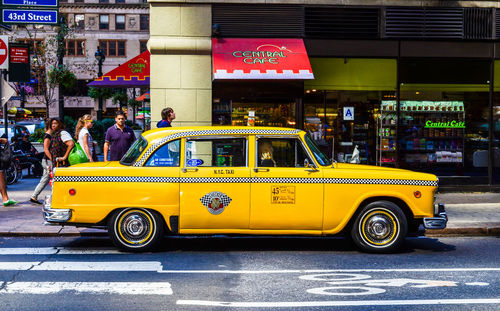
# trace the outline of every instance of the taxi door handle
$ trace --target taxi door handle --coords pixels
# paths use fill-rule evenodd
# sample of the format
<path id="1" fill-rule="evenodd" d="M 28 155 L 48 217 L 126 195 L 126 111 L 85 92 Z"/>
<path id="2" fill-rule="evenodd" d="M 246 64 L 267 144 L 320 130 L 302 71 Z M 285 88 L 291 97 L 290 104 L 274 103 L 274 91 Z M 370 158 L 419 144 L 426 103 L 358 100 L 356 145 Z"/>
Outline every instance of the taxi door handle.
<path id="1" fill-rule="evenodd" d="M 267 168 L 254 168 L 254 172 L 269 172 L 269 169 Z"/>
<path id="2" fill-rule="evenodd" d="M 182 168 L 183 173 L 190 172 L 194 172 L 198 171 L 198 168 Z"/>

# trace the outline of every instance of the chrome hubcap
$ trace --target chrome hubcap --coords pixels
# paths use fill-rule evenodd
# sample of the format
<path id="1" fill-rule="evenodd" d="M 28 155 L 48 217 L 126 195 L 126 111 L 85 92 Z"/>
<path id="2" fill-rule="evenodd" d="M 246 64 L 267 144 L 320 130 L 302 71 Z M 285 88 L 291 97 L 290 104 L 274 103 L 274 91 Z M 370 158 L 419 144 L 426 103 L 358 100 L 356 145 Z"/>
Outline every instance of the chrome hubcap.
<path id="1" fill-rule="evenodd" d="M 394 229 L 391 220 L 386 217 L 382 215 L 374 215 L 367 220 L 366 225 L 366 232 L 370 238 L 379 241 L 381 241 L 387 238 L 392 233 Z"/>
<path id="2" fill-rule="evenodd" d="M 135 237 L 139 236 L 144 232 L 146 225 L 143 219 L 140 217 L 136 215 L 131 215 L 124 220 L 124 226 L 128 234 Z"/>

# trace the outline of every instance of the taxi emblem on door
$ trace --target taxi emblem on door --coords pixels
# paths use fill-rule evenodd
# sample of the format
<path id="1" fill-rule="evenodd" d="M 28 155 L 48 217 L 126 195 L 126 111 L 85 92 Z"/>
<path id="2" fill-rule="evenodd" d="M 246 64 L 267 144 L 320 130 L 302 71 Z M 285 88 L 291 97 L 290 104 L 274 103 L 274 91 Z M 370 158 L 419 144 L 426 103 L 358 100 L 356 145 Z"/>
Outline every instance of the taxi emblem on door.
<path id="1" fill-rule="evenodd" d="M 215 191 L 216 192 L 211 192 L 207 194 L 200 199 L 201 203 L 205 206 L 210 213 L 214 215 L 218 215 L 222 213 L 232 200 L 232 199 L 225 194 L 221 192 Z"/>

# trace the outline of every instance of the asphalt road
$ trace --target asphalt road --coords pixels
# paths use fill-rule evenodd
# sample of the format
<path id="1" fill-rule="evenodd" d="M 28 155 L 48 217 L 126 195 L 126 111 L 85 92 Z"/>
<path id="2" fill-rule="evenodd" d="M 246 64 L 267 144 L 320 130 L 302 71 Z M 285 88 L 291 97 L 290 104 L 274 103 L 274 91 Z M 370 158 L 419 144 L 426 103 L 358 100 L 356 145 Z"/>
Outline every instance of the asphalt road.
<path id="1" fill-rule="evenodd" d="M 168 238 L 160 252 L 139 254 L 121 253 L 114 249 L 107 238 L 0 238 L 0 310 L 265 310 L 500 310 L 500 238 L 490 237 L 408 238 L 402 252 L 388 255 L 360 253 L 345 240 L 338 238 L 266 238 L 244 237 Z"/>

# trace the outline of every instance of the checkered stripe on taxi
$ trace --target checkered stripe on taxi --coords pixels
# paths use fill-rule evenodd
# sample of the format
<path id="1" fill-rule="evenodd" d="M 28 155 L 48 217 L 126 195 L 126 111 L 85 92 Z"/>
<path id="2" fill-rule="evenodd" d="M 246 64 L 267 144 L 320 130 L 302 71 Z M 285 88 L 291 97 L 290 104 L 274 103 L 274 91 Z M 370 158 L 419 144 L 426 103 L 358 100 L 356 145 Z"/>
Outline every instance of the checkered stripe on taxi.
<path id="1" fill-rule="evenodd" d="M 187 136 L 200 136 L 213 135 L 236 134 L 266 134 L 270 135 L 291 134 L 296 134 L 300 132 L 300 130 L 275 130 L 253 129 L 222 129 L 218 130 L 206 130 L 194 131 L 180 132 L 169 135 L 163 138 L 148 148 L 141 158 L 132 165 L 135 166 L 142 166 L 148 157 L 159 147 L 168 141 Z"/>
<path id="2" fill-rule="evenodd" d="M 405 185 L 426 186 L 438 186 L 438 181 L 416 180 L 394 179 L 372 179 L 350 178 L 325 178 L 324 181 L 325 183 L 334 184 L 372 184 L 395 185 Z"/>
<path id="3" fill-rule="evenodd" d="M 138 182 L 161 183 L 166 183 L 179 182 L 181 178 L 175 177 L 145 177 L 123 176 L 54 176 L 54 182 Z"/>
<path id="4" fill-rule="evenodd" d="M 133 182 L 156 183 L 173 183 L 177 182 L 184 183 L 269 183 L 282 184 L 286 183 L 299 184 L 315 184 L 319 183 L 336 184 L 369 184 L 392 185 L 434 186 L 438 185 L 437 181 L 416 180 L 394 179 L 372 179 L 350 178 L 266 178 L 254 177 L 250 178 L 242 177 L 167 177 L 145 177 L 123 176 L 54 176 L 54 182 Z"/>

